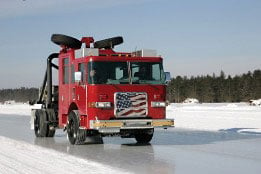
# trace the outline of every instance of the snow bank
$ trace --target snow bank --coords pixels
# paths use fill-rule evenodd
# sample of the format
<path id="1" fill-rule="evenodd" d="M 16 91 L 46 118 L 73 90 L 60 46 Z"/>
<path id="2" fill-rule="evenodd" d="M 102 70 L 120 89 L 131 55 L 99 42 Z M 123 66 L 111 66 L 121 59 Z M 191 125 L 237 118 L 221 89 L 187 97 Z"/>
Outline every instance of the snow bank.
<path id="1" fill-rule="evenodd" d="M 228 103 L 206 104 L 196 104 L 192 105 L 180 104 L 173 103 L 167 107 L 167 118 L 175 118 L 175 127 L 197 129 L 202 130 L 221 131 L 232 131 L 253 133 L 256 132 L 261 132 L 261 107 L 254 107 L 250 106 L 246 103 Z"/>
<path id="2" fill-rule="evenodd" d="M 192 98 L 189 98 L 185 99 L 183 103 L 199 103 L 198 99 Z"/>
<path id="3" fill-rule="evenodd" d="M 29 174 L 52 173 L 75 173 L 73 174 L 92 173 L 94 174 L 99 173 L 127 173 L 127 172 L 105 165 L 92 161 L 75 157 L 70 155 L 41 147 L 32 145 L 28 143 L 17 141 L 7 138 L 0 136 L 1 149 L 5 151 L 0 151 L 0 169 L 1 173 L 25 173 Z"/>
<path id="4" fill-rule="evenodd" d="M 255 106 L 261 106 L 261 99 L 256 99 L 258 100 L 250 100 L 249 103 L 250 105 Z"/>
<path id="5" fill-rule="evenodd" d="M 1 105 L 0 106 L 0 114 L 6 114 L 19 115 L 30 116 L 31 114 L 31 110 L 29 105 L 28 104 L 16 103 L 15 104 Z"/>

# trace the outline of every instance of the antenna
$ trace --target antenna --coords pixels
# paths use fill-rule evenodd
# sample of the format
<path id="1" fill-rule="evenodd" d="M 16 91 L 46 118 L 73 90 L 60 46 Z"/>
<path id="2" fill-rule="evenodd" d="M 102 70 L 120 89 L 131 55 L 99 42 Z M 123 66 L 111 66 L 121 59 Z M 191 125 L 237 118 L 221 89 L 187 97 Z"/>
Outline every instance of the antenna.
<path id="1" fill-rule="evenodd" d="M 137 54 L 137 46 L 135 46 L 134 55 L 136 58 Z"/>

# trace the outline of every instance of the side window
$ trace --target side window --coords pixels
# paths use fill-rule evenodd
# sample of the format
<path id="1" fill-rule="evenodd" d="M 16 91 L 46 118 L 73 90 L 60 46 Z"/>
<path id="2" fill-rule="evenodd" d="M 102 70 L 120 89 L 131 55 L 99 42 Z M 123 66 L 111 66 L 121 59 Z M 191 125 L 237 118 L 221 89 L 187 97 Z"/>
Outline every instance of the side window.
<path id="1" fill-rule="evenodd" d="M 87 74 L 86 68 L 86 64 L 84 63 L 80 63 L 78 67 L 79 67 L 79 71 L 80 71 L 82 75 L 81 76 L 82 80 L 81 78 L 81 82 L 86 82 L 87 78 L 86 74 L 87 76 L 86 72 Z"/>
<path id="2" fill-rule="evenodd" d="M 69 58 L 64 58 L 63 61 L 63 84 L 68 84 L 69 82 Z"/>
<path id="3" fill-rule="evenodd" d="M 74 65 L 71 65 L 71 83 L 75 83 L 75 75 L 74 77 L 75 70 Z"/>
<path id="4" fill-rule="evenodd" d="M 161 71 L 160 66 L 160 64 L 153 64 L 152 67 L 152 78 L 155 80 L 160 80 L 161 78 L 161 74 L 160 69 Z"/>

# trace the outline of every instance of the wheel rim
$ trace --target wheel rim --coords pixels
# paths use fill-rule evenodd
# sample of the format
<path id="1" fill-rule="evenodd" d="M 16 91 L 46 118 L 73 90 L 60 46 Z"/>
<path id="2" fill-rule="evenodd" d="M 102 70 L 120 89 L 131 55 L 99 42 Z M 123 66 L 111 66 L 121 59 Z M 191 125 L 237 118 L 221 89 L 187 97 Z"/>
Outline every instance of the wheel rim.
<path id="1" fill-rule="evenodd" d="M 70 120 L 69 123 L 68 127 L 68 131 L 69 137 L 73 137 L 73 132 L 74 132 L 73 128 L 72 124 L 73 126 L 73 120 Z"/>
<path id="2" fill-rule="evenodd" d="M 69 141 L 73 144 L 74 144 L 76 140 L 76 135 L 74 123 L 75 125 L 75 123 L 73 119 L 71 119 L 69 120 L 68 129 L 68 133 Z"/>

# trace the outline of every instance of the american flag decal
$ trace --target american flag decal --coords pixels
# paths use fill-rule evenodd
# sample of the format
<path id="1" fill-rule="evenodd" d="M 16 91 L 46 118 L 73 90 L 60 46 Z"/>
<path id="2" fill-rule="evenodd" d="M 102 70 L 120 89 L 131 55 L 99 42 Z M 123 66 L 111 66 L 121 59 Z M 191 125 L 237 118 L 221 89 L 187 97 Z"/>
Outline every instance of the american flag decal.
<path id="1" fill-rule="evenodd" d="M 115 93 L 115 113 L 116 117 L 145 117 L 147 114 L 147 94 L 143 92 L 117 92 L 119 93 Z"/>

